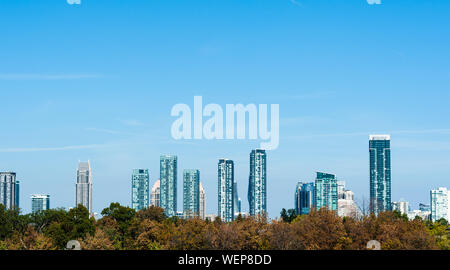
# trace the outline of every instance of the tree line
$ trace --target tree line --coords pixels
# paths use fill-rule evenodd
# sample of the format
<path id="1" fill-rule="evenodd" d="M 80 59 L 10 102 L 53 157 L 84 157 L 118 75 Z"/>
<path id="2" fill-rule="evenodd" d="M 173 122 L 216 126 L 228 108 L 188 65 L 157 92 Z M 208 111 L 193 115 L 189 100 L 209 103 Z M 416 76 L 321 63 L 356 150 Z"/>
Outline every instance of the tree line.
<path id="1" fill-rule="evenodd" d="M 144 210 L 137 211 L 117 203 L 113 203 L 102 211 L 102 217 L 97 220 L 91 217 L 87 209 L 81 205 L 67 211 L 63 209 L 52 209 L 24 215 L 18 209 L 8 210 L 0 204 L 0 250 L 64 250 L 69 240 L 78 240 L 83 250 L 263 250 L 364 250 L 369 240 L 378 240 L 384 250 L 450 250 L 450 238 L 449 225 L 445 219 L 436 222 L 424 221 L 419 218 L 411 220 L 397 212 L 382 212 L 378 216 L 370 215 L 358 218 L 340 218 L 335 212 L 326 209 L 312 210 L 310 214 L 298 216 L 294 210 L 282 210 L 280 219 L 270 220 L 263 217 L 246 217 L 238 216 L 234 222 L 226 223 L 217 218 L 213 221 L 194 218 L 184 220 L 176 217 L 166 217 L 163 209 L 152 206 Z"/>

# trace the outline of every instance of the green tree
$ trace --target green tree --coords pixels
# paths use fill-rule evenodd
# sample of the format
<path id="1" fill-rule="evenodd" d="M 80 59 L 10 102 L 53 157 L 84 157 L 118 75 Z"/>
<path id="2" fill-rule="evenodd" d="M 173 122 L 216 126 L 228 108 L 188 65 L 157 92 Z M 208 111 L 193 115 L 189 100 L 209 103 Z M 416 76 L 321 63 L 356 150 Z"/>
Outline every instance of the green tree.
<path id="1" fill-rule="evenodd" d="M 46 231 L 52 222 L 53 223 L 60 223 L 64 221 L 67 217 L 67 212 L 65 209 L 61 208 L 56 208 L 58 209 L 52 209 L 41 211 L 36 212 L 31 214 L 30 217 L 30 221 L 38 233 L 42 233 Z"/>
<path id="2" fill-rule="evenodd" d="M 296 219 L 297 215 L 295 209 L 290 209 L 286 211 L 286 210 L 287 209 L 283 208 L 280 214 L 281 219 L 285 222 L 288 223 L 290 223 Z"/>
<path id="3" fill-rule="evenodd" d="M 406 214 L 402 214 L 400 211 L 396 210 L 395 210 L 392 212 L 395 219 L 399 219 L 406 222 L 409 220 L 407 215 Z"/>
<path id="4" fill-rule="evenodd" d="M 29 215 L 20 215 L 20 209 L 16 208 L 17 209 L 6 209 L 5 205 L 0 204 L 0 240 L 4 240 L 7 238 L 13 236 L 14 232 L 18 232 L 22 234 L 27 230 L 28 225 L 30 222 Z"/>
<path id="5" fill-rule="evenodd" d="M 80 204 L 76 207 L 69 210 L 64 216 L 62 212 L 58 212 L 58 219 L 52 221 L 46 230 L 44 230 L 45 235 L 51 238 L 54 244 L 60 249 L 64 249 L 68 241 L 73 240 L 81 240 L 85 238 L 87 234 L 94 235 L 95 231 L 95 221 L 93 217 L 90 217 L 90 214 L 87 208 Z M 60 217 L 63 220 L 59 220 Z"/>
<path id="6" fill-rule="evenodd" d="M 439 221 L 433 222 L 429 221 L 427 224 L 431 235 L 436 239 L 436 243 L 439 248 L 443 250 L 450 250 L 450 229 L 448 226 L 448 222 L 444 219 L 440 219 Z"/>
<path id="7" fill-rule="evenodd" d="M 71 239 L 75 239 L 84 238 L 87 234 L 94 235 L 95 231 L 95 219 L 92 217 L 90 217 L 90 214 L 87 208 L 82 205 L 79 205 L 75 208 L 73 208 L 68 211 L 67 216 L 68 218 L 63 223 L 64 227 L 68 228 L 69 235 Z"/>
<path id="8" fill-rule="evenodd" d="M 117 221 L 119 227 L 121 231 L 121 232 L 125 232 L 129 226 L 130 222 L 135 215 L 135 213 L 136 213 L 134 209 L 128 207 L 122 206 L 118 203 L 111 203 L 109 207 L 105 209 L 101 212 L 102 216 L 110 217 Z"/>
<path id="9" fill-rule="evenodd" d="M 124 241 L 127 233 L 128 233 L 131 223 L 136 214 L 135 210 L 131 208 L 123 206 L 118 203 L 111 203 L 109 207 L 104 209 L 101 213 L 103 217 L 106 217 L 111 218 L 117 222 L 117 225 L 119 237 L 118 237 L 120 242 Z"/>

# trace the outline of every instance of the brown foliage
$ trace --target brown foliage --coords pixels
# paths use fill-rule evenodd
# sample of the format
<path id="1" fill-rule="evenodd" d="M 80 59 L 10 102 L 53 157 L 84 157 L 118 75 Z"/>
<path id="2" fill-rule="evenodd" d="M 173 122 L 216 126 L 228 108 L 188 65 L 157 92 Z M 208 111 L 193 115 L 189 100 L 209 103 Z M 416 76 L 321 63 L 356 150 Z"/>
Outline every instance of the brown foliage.
<path id="1" fill-rule="evenodd" d="M 246 219 L 229 223 L 215 223 L 216 233 L 213 239 L 213 248 L 220 250 L 258 250 L 269 249 L 269 240 L 268 238 L 269 224 L 263 220 L 251 218 L 244 218 Z"/>
<path id="2" fill-rule="evenodd" d="M 110 238 L 107 233 L 106 233 L 102 230 L 103 229 L 97 228 L 95 233 L 93 237 L 92 235 L 88 234 L 85 239 L 80 241 L 80 242 L 82 249 L 93 250 L 114 250 L 115 248 L 113 241 L 110 240 Z"/>
<path id="3" fill-rule="evenodd" d="M 10 238 L 5 241 L 6 248 L 10 250 L 49 250 L 56 249 L 53 244 L 50 238 L 47 237 L 42 234 L 38 234 L 32 226 L 29 226 L 23 235 L 16 233 Z"/>
<path id="4" fill-rule="evenodd" d="M 292 247 L 293 249 L 316 250 L 329 250 L 346 248 L 350 242 L 346 234 L 342 219 L 338 217 L 336 213 L 332 211 L 329 211 L 324 208 L 318 211 L 313 210 L 309 215 L 303 216 L 295 221 L 293 224 L 293 228 L 295 236 Z"/>
<path id="5" fill-rule="evenodd" d="M 310 214 L 290 219 L 267 221 L 265 217 L 241 217 L 230 223 L 222 222 L 219 218 L 212 222 L 194 218 L 183 220 L 176 218 L 167 218 L 161 208 L 151 207 L 136 213 L 115 204 L 115 211 L 92 224 L 95 228 L 95 233 L 85 229 L 83 236 L 64 230 L 64 219 L 61 221 L 49 219 L 51 224 L 45 232 L 39 233 L 32 224 L 22 231 L 17 230 L 7 237 L 0 239 L 0 249 L 31 250 L 40 250 L 61 248 L 69 239 L 79 239 L 83 249 L 105 250 L 118 249 L 153 250 L 157 249 L 180 250 L 264 250 L 268 249 L 283 250 L 337 250 L 341 249 L 364 250 L 369 240 L 378 240 L 385 250 L 399 249 L 404 250 L 446 249 L 450 247 L 448 224 L 424 222 L 419 219 L 411 221 L 397 212 L 386 212 L 357 219 L 337 217 L 336 212 L 325 209 L 312 210 Z M 75 234 L 77 238 L 71 238 Z"/>
<path id="6" fill-rule="evenodd" d="M 169 245 L 168 244 L 171 236 L 175 230 L 175 226 L 173 223 L 165 221 L 166 222 L 158 222 L 150 220 L 144 220 L 138 223 L 134 223 L 134 226 L 131 228 L 136 236 L 136 240 L 133 245 L 129 245 L 136 249 L 152 250 L 157 249 L 168 249 Z"/>
<path id="7" fill-rule="evenodd" d="M 184 221 L 178 226 L 174 229 L 173 234 L 169 237 L 168 246 L 169 249 L 180 250 L 191 250 L 210 249 L 212 248 L 211 243 L 209 240 L 209 231 L 212 225 L 207 223 L 203 220 L 197 218 L 193 218 Z"/>

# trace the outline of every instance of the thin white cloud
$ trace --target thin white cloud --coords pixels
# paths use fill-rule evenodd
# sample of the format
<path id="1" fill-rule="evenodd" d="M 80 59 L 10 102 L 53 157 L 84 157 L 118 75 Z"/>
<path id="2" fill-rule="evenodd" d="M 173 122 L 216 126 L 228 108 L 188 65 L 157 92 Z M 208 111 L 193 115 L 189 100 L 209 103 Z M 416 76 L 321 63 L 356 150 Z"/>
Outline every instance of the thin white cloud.
<path id="1" fill-rule="evenodd" d="M 400 130 L 392 132 L 390 133 L 393 134 L 438 134 L 445 135 L 450 134 L 450 129 L 425 129 L 423 130 Z"/>
<path id="2" fill-rule="evenodd" d="M 302 2 L 301 4 L 298 0 L 290 0 L 291 3 L 298 6 L 302 6 Z"/>
<path id="3" fill-rule="evenodd" d="M 73 4 L 80 5 L 81 4 L 81 0 L 67 0 L 67 3 L 70 5 L 75 5 Z"/>
<path id="4" fill-rule="evenodd" d="M 303 117 L 293 117 L 281 118 L 280 120 L 280 124 L 285 125 L 296 125 L 317 124 L 321 124 L 333 121 L 333 119 L 326 118 L 317 116 L 305 116 Z"/>
<path id="5" fill-rule="evenodd" d="M 302 100 L 321 99 L 328 98 L 332 97 L 336 95 L 336 92 L 332 91 L 316 91 L 314 92 L 302 93 L 300 94 L 288 96 L 288 97 L 291 101 L 293 99 L 298 100 Z"/>
<path id="6" fill-rule="evenodd" d="M 397 142 L 396 141 L 395 147 L 398 148 L 413 149 L 431 151 L 437 151 L 450 150 L 450 142 L 444 141 L 437 141 L 423 140 L 419 140 L 403 139 Z"/>
<path id="7" fill-rule="evenodd" d="M 370 5 L 381 5 L 382 3 L 382 1 L 380 0 L 366 0 L 366 2 Z M 302 6 L 304 5 L 298 0 L 290 0 L 291 3 L 297 6 L 303 7 Z"/>
<path id="8" fill-rule="evenodd" d="M 370 5 L 375 5 L 373 4 L 380 5 L 381 4 L 381 0 L 367 0 L 367 3 Z"/>
<path id="9" fill-rule="evenodd" d="M 304 135 L 289 137 L 292 139 L 305 139 L 310 138 L 333 137 L 347 137 L 364 136 L 368 136 L 371 134 L 426 134 L 431 134 L 450 135 L 450 129 L 426 129 L 422 130 L 401 130 L 382 132 L 375 132 L 371 131 L 365 132 L 361 132 L 339 133 L 322 134 L 310 135 Z"/>
<path id="10" fill-rule="evenodd" d="M 89 79 L 98 78 L 102 76 L 95 74 L 13 74 L 7 73 L 9 74 L 0 74 L 0 80 L 68 80 Z"/>
<path id="11" fill-rule="evenodd" d="M 118 119 L 118 121 L 120 121 L 123 125 L 130 126 L 143 126 L 146 125 L 142 122 L 138 120 L 134 119 Z"/>
<path id="12" fill-rule="evenodd" d="M 87 128 L 84 130 L 90 131 L 102 133 L 104 133 L 116 135 L 139 135 L 135 133 L 125 132 L 114 130 L 99 128 Z"/>
<path id="13" fill-rule="evenodd" d="M 372 133 L 369 132 L 355 132 L 351 133 L 336 133 L 324 134 L 306 135 L 292 136 L 288 138 L 292 139 L 308 139 L 332 137 L 344 137 L 363 136 L 367 136 Z"/>
<path id="14" fill-rule="evenodd" d="M 97 144 L 93 144 L 91 145 L 76 145 L 59 147 L 55 147 L 37 148 L 12 148 L 0 149 L 1 154 L 2 153 L 11 153 L 30 152 L 41 152 L 58 151 L 77 150 L 92 149 L 96 149 L 105 147 L 105 145 Z"/>

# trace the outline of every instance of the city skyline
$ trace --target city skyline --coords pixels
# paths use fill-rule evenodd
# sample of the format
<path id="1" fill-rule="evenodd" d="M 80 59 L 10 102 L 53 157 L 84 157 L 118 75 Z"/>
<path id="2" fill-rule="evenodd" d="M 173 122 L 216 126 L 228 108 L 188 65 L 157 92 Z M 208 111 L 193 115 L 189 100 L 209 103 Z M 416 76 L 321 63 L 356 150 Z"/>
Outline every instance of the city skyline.
<path id="1" fill-rule="evenodd" d="M 51 194 L 52 206 L 73 207 L 75 201 L 73 186 L 77 160 L 91 160 L 93 167 L 93 211 L 98 213 L 113 200 L 125 205 L 130 203 L 130 176 L 132 168 L 149 168 L 151 185 L 159 178 L 159 154 L 172 153 L 179 157 L 179 169 L 196 168 L 200 170 L 207 199 L 207 213 L 216 213 L 217 163 L 218 158 L 227 157 L 235 162 L 235 177 L 244 212 L 248 212 L 248 151 L 259 147 L 261 140 L 174 140 L 171 136 L 171 125 L 177 118 L 171 116 L 171 107 L 180 103 L 192 106 L 194 96 L 202 96 L 204 104 L 216 104 L 225 109 L 227 104 L 279 104 L 280 121 L 279 148 L 268 152 L 267 210 L 271 217 L 277 216 L 280 208 L 294 205 L 293 189 L 298 181 L 312 182 L 317 171 L 330 172 L 345 180 L 358 201 L 370 199 L 367 139 L 368 134 L 391 134 L 392 164 L 392 201 L 408 200 L 414 209 L 421 203 L 429 204 L 429 190 L 447 185 L 450 172 L 450 137 L 449 108 L 450 32 L 449 1 L 438 1 L 432 5 L 425 0 L 418 0 L 406 5 L 401 1 L 385 1 L 380 5 L 368 5 L 366 1 L 341 1 L 331 4 L 326 0 L 302 1 L 301 6 L 288 1 L 191 1 L 174 4 L 166 1 L 114 1 L 106 5 L 97 1 L 85 1 L 80 5 L 69 5 L 64 1 L 2 1 L 0 24 L 9 26 L 0 30 L 7 41 L 0 44 L 0 97 L 3 103 L 0 119 L 6 130 L 0 134 L 0 171 L 14 171 L 20 183 L 20 205 L 26 213 L 31 211 L 29 196 L 36 193 Z M 181 210 L 182 192 L 177 192 L 177 202 Z M 177 189 L 182 190 L 181 172 Z"/>
<path id="2" fill-rule="evenodd" d="M 357 216 L 361 214 L 361 208 L 355 204 L 353 191 L 346 189 L 345 181 L 337 180 L 336 175 L 317 171 L 315 183 L 306 183 L 298 182 L 295 191 L 295 200 L 294 209 L 297 214 L 307 214 L 313 206 L 318 210 L 323 207 L 333 210 L 340 216 Z M 226 159 L 219 159 L 218 168 L 218 216 L 227 222 L 232 221 L 241 211 L 236 188 L 237 184 L 234 180 L 234 161 Z M 444 186 L 430 191 L 430 206 L 420 203 L 418 209 L 411 211 L 408 201 L 389 202 L 390 208 L 383 211 L 396 210 L 412 219 L 417 216 L 435 221 L 441 218 L 448 219 L 450 215 L 450 192 Z M 173 209 L 178 217 L 188 218 L 198 216 L 204 219 L 206 215 L 206 195 L 200 180 L 200 171 L 196 169 L 183 169 L 183 211 L 178 211 L 178 205 Z M 160 182 L 159 178 L 153 185 L 151 195 L 149 187 L 149 169 L 133 169 L 131 183 L 132 187 L 131 194 L 131 207 L 137 211 L 142 210 L 149 206 L 160 206 Z M 89 209 L 91 208 L 92 194 L 92 174 L 90 162 L 83 162 L 79 161 L 77 173 L 76 200 Z M 252 187 L 252 179 L 260 181 L 259 186 L 266 186 L 260 179 L 264 179 L 266 174 L 266 154 L 264 150 L 258 149 L 250 151 L 250 168 L 249 187 Z M 2 200 L 10 200 L 7 198 L 14 198 L 12 202 L 18 205 L 19 182 L 16 178 L 16 172 L 0 172 L 1 196 Z M 388 151 L 388 162 L 390 158 L 390 135 L 370 135 L 370 168 L 374 168 L 373 157 L 377 156 L 374 148 L 378 147 L 383 150 L 382 157 Z M 170 155 L 160 155 L 160 176 L 167 178 L 177 178 L 172 172 L 177 171 L 178 156 Z M 50 209 L 50 195 L 31 194 L 32 212 Z M 229 199 L 230 203 L 221 204 L 221 190 L 231 194 Z M 250 206 L 254 197 L 249 194 L 248 202 Z M 250 215 L 257 215 L 254 209 Z M 383 167 L 387 159 L 383 157 Z M 372 175 L 369 180 L 372 185 L 373 182 Z M 267 213 L 263 210 L 257 210 L 261 213 Z M 371 212 L 378 213 L 374 209 L 370 209 Z M 12 205 L 4 204 L 10 209 Z M 265 196 L 259 196 L 263 201 Z M 263 194 L 267 192 L 263 187 Z M 222 210 L 226 216 L 221 215 Z M 382 202 L 387 198 L 381 198 Z M 390 161 L 388 167 L 390 172 Z M 259 173 L 259 177 L 254 176 Z M 239 211 L 235 210 L 239 206 Z"/>

